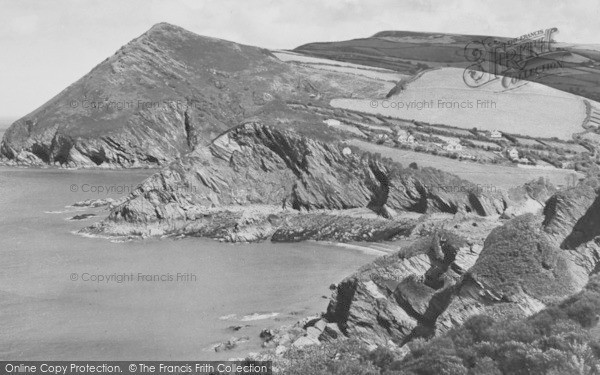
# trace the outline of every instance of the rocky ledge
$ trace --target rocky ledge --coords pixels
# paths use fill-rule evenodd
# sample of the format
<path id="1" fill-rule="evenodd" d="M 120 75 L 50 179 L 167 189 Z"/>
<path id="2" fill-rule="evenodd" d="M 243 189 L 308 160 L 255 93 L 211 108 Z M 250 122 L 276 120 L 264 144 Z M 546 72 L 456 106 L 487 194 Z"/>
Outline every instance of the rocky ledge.
<path id="1" fill-rule="evenodd" d="M 82 231 L 89 234 L 132 237 L 189 235 L 207 237 L 229 241 L 296 241 L 310 239 L 345 241 L 358 240 L 385 240 L 407 234 L 417 223 L 417 216 L 428 213 L 471 214 L 482 216 L 500 215 L 522 200 L 546 199 L 552 189 L 544 186 L 534 191 L 525 188 L 511 194 L 481 191 L 472 183 L 433 168 L 408 168 L 380 156 L 358 151 L 337 143 L 327 143 L 307 138 L 294 131 L 266 125 L 256 121 L 249 121 L 219 136 L 207 148 L 200 148 L 146 180 L 120 204 L 112 209 L 107 219 Z M 458 187 L 451 189 L 439 188 L 448 186 Z"/>

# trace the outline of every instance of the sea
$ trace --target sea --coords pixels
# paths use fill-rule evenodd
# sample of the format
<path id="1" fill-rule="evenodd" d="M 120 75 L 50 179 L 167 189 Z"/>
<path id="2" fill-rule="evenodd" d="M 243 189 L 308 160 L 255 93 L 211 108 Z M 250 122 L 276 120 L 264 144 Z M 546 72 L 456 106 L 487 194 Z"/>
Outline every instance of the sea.
<path id="1" fill-rule="evenodd" d="M 118 198 L 156 171 L 150 170 L 72 170 L 0 167 L 0 358 L 4 360 L 222 360 L 241 357 L 261 349 L 260 330 L 292 324 L 305 317 L 325 311 L 331 291 L 329 286 L 340 281 L 377 256 L 372 253 L 325 243 L 309 242 L 289 244 L 229 244 L 201 238 L 152 239 L 121 242 L 79 235 L 78 230 L 104 218 L 108 212 L 105 208 L 76 208 L 71 204 L 87 199 Z M 213 347 L 234 337 L 244 339 L 231 351 L 215 351 Z M 70 220 L 77 215 L 84 220 Z"/>

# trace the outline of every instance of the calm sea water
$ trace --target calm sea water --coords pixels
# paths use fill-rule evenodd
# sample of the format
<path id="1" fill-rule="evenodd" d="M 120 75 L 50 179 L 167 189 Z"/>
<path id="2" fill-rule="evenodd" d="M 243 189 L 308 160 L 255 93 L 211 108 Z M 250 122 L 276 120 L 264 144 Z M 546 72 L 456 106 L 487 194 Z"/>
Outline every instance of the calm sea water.
<path id="1" fill-rule="evenodd" d="M 72 233 L 106 215 L 105 209 L 79 211 L 64 207 L 87 198 L 120 197 L 118 193 L 106 195 L 89 192 L 92 186 L 116 186 L 124 190 L 140 182 L 152 172 L 147 170 L 125 171 L 74 171 L 43 169 L 21 169 L 0 167 L 0 342 L 0 359 L 58 360 L 161 359 L 226 359 L 259 349 L 258 333 L 263 329 L 292 323 L 305 316 L 325 310 L 327 302 L 321 295 L 330 296 L 329 285 L 340 280 L 375 256 L 358 251 L 313 243 L 289 244 L 224 244 L 205 239 L 155 240 L 114 243 L 104 239 L 82 237 Z M 210 346 L 233 337 L 249 336 L 251 340 L 234 351 L 215 353 Z M 137 274 L 176 278 L 177 273 L 195 275 L 195 281 L 137 281 Z M 83 280 L 98 275 L 133 274 L 135 281 L 96 282 Z M 67 220 L 81 213 L 94 213 L 99 216 L 83 221 Z M 228 326 L 244 326 L 234 333 Z"/>

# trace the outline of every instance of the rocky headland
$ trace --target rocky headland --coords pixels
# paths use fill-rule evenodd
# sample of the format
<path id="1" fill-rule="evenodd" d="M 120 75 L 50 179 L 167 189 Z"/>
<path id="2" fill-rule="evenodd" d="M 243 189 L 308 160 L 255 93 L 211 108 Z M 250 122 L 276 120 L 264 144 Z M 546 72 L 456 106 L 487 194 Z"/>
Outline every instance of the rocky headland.
<path id="1" fill-rule="evenodd" d="M 312 139 L 293 130 L 265 125 L 258 121 L 249 121 L 220 135 L 207 147 L 198 149 L 144 181 L 123 201 L 112 209 L 107 219 L 81 231 L 88 234 L 128 237 L 169 236 L 200 236 L 229 241 L 297 241 L 309 239 L 343 241 L 382 241 L 409 235 L 414 228 L 422 228 L 423 214 L 443 213 L 493 217 L 510 213 L 510 208 L 528 200 L 543 202 L 555 190 L 550 186 L 532 184 L 507 193 L 483 191 L 472 183 L 436 169 L 405 167 L 388 159 L 358 150 L 352 150 L 340 143 L 328 143 Z"/>
<path id="2" fill-rule="evenodd" d="M 5 133 L 0 146 L 0 160 L 9 165 L 43 166 L 48 165 L 69 168 L 130 168 L 163 166 L 192 151 L 198 146 L 206 146 L 222 132 L 236 126 L 245 118 L 257 116 L 268 122 L 306 129 L 311 124 L 321 124 L 319 116 L 296 115 L 285 105 L 288 101 L 326 105 L 332 97 L 368 97 L 385 95 L 394 83 L 336 72 L 325 72 L 300 66 L 291 66 L 279 60 L 266 49 L 198 35 L 173 25 L 160 23 L 124 46 L 81 78 L 39 108 L 14 123 Z"/>

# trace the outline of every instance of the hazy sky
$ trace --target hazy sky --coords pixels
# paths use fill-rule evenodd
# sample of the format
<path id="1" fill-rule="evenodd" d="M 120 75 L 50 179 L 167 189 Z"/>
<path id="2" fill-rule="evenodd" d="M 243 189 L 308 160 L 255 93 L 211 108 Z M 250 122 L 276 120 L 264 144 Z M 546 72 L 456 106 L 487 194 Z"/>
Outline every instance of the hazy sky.
<path id="1" fill-rule="evenodd" d="M 557 41 L 600 44 L 600 2 L 596 0 L 531 0 L 527 1 L 507 0 L 435 0 L 229 0 L 104 0 L 0 0 L 0 116 L 20 117 L 33 110 L 88 72 L 96 65 L 129 41 L 159 22 L 170 22 L 199 34 L 217 37 L 247 44 L 273 48 L 292 48 L 307 42 L 342 40 L 364 37 L 383 30 L 437 31 L 442 32 L 507 36 L 518 36 L 541 28 L 558 27 Z"/>

